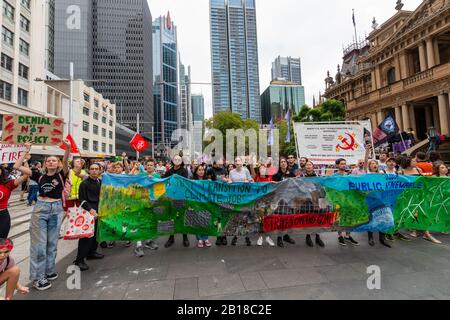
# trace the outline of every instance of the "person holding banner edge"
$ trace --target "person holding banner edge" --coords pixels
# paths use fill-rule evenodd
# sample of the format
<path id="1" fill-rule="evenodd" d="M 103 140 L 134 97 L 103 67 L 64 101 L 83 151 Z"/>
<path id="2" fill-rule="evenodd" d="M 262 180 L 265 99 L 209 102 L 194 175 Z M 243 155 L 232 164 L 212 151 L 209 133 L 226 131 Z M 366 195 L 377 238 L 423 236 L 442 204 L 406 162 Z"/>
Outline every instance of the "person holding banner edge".
<path id="1" fill-rule="evenodd" d="M 26 157 L 28 156 L 31 149 L 31 144 L 26 142 L 25 146 L 27 151 L 23 153 L 15 164 L 14 169 L 19 171 L 23 174 L 21 176 L 14 180 L 9 179 L 7 171 L 2 167 L 0 167 L 0 195 L 1 193 L 0 202 L 0 239 L 7 239 L 11 226 L 11 220 L 10 215 L 8 209 L 9 200 L 11 195 L 11 192 L 28 180 L 29 176 L 31 176 L 31 171 L 25 161 Z"/>

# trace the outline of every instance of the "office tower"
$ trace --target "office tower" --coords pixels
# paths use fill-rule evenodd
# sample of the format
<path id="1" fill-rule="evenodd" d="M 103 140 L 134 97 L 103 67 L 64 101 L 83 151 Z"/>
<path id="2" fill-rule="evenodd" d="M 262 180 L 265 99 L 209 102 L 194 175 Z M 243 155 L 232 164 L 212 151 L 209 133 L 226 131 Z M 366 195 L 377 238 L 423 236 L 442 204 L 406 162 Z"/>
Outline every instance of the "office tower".
<path id="1" fill-rule="evenodd" d="M 191 95 L 191 75 L 190 66 L 186 67 L 180 62 L 179 66 L 180 90 L 180 114 L 179 127 L 182 129 L 191 130 L 192 124 L 192 118 Z"/>
<path id="2" fill-rule="evenodd" d="M 194 122 L 199 121 L 203 122 L 205 120 L 204 103 L 204 99 L 203 95 L 199 94 L 192 94 L 191 96 L 192 104 L 191 102 L 192 107 L 193 119 Z"/>
<path id="3" fill-rule="evenodd" d="M 302 85 L 301 66 L 301 58 L 283 57 L 279 56 L 272 64 L 272 80 L 278 80 L 282 79 L 293 83 L 298 85 Z"/>
<path id="4" fill-rule="evenodd" d="M 213 94 L 213 105 L 214 113 L 229 111 L 238 113 L 244 118 L 250 118 L 261 122 L 261 110 L 260 99 L 257 33 L 255 0 L 210 0 L 211 51 Z"/>
<path id="5" fill-rule="evenodd" d="M 177 29 L 175 25 L 172 21 L 169 12 L 166 16 L 162 16 L 156 19 L 153 23 L 153 72 L 154 94 L 155 133 L 155 144 L 162 143 L 169 147 L 172 143 L 171 139 L 173 131 L 178 128 L 179 118 L 179 101 L 178 96 L 179 92 L 178 81 L 178 60 Z"/>
<path id="6" fill-rule="evenodd" d="M 271 84 L 264 92 L 261 96 L 262 112 L 263 124 L 269 124 L 271 119 L 275 122 L 284 118 L 289 109 L 292 113 L 298 114 L 305 103 L 305 92 L 304 87 L 289 81 L 284 81 L 276 80 L 271 82 Z"/>
<path id="7" fill-rule="evenodd" d="M 75 66 L 74 75 L 76 79 L 97 80 L 92 85 L 106 99 L 117 105 L 117 120 L 134 130 L 137 130 L 137 114 L 140 114 L 140 133 L 149 136 L 154 122 L 153 111 L 152 57 L 152 17 L 146 0 L 129 0 L 125 1 L 107 0 L 57 0 L 56 5 L 55 46 L 55 74 L 63 78 L 69 78 L 69 63 L 74 62 Z"/>

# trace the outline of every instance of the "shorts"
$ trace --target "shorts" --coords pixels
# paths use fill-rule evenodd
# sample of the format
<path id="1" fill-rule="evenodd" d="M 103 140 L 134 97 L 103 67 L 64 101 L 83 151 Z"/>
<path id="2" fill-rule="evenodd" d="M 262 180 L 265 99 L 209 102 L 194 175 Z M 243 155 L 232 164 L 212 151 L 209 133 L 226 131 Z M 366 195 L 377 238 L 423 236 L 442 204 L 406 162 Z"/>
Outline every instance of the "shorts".
<path id="1" fill-rule="evenodd" d="M 75 206 L 79 207 L 81 203 L 80 202 L 79 200 L 66 200 L 63 206 L 64 213 L 65 212 L 67 212 L 69 208 L 75 207 Z"/>

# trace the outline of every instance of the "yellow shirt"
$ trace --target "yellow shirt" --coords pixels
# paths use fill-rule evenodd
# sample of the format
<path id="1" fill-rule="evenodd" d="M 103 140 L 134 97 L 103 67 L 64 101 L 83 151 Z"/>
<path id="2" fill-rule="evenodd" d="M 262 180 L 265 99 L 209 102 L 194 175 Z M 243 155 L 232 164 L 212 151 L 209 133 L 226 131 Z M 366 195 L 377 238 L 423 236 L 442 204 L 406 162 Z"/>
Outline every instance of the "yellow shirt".
<path id="1" fill-rule="evenodd" d="M 70 196 L 68 200 L 78 200 L 79 198 L 79 190 L 80 186 L 83 181 L 83 178 L 78 177 L 72 169 L 70 172 L 71 189 Z M 84 170 L 82 170 L 80 174 L 82 176 L 86 175 L 86 171 Z"/>

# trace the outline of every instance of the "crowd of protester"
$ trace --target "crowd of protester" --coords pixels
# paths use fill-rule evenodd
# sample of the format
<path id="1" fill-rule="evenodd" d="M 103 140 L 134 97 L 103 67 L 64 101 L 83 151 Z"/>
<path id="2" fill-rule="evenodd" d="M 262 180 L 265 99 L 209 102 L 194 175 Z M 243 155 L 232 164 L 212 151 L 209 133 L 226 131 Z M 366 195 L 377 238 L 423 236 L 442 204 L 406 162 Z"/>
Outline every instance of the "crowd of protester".
<path id="1" fill-rule="evenodd" d="M 28 190 L 28 206 L 34 206 L 30 224 L 30 279 L 34 288 L 41 291 L 49 289 L 58 277 L 55 268 L 58 240 L 61 239 L 60 228 L 69 207 L 81 206 L 97 219 L 98 215 L 102 174 L 131 175 L 140 175 L 158 179 L 178 175 L 188 179 L 218 181 L 228 183 L 277 183 L 287 179 L 315 177 L 326 175 L 340 176 L 374 174 L 448 177 L 449 169 L 436 152 L 418 153 L 416 157 L 395 156 L 382 151 L 378 160 L 370 158 L 371 150 L 354 166 L 348 166 L 346 159 L 338 159 L 334 167 L 318 167 L 306 158 L 297 158 L 294 154 L 281 158 L 277 166 L 271 157 L 252 164 L 251 157 L 235 158 L 232 164 L 221 158 L 211 163 L 194 162 L 185 164 L 181 156 L 175 156 L 170 163 L 158 162 L 148 158 L 138 161 L 130 161 L 126 154 L 122 154 L 122 160 L 117 162 L 96 162 L 89 165 L 81 158 L 76 158 L 69 164 L 69 151 L 65 152 L 63 159 L 53 156 L 47 157 L 43 163 L 35 162 L 29 165 L 31 145 L 27 144 L 27 150 L 10 171 L 4 166 L 0 166 L 0 192 L 2 196 L 0 200 L 0 285 L 6 284 L 6 299 L 12 299 L 15 289 L 25 294 L 29 289 L 19 284 L 20 271 L 11 254 L 13 243 L 8 237 L 11 226 L 8 204 L 12 191 L 19 187 L 25 186 Z M 88 260 L 104 259 L 104 255 L 97 252 L 99 245 L 95 237 L 79 240 L 77 255 L 74 262 L 83 272 L 89 270 Z M 275 244 L 270 235 L 261 232 L 256 242 L 257 246 L 263 246 L 264 240 L 270 247 L 283 247 L 287 244 L 296 244 L 289 234 L 279 235 Z M 394 236 L 379 233 L 379 242 L 390 249 L 390 243 L 397 239 L 407 241 L 418 237 L 418 232 L 413 230 L 408 235 L 398 232 Z M 158 250 L 158 246 L 152 238 L 135 244 L 134 255 L 142 258 L 145 254 L 143 249 Z M 360 246 L 350 233 L 338 233 L 338 244 Z M 323 248 L 325 244 L 319 234 L 306 234 L 306 246 L 313 247 L 314 243 Z M 197 236 L 197 248 L 207 248 L 213 246 L 208 236 Z M 228 246 L 227 236 L 222 235 L 216 238 L 215 246 Z M 433 243 L 441 243 L 425 230 L 423 238 Z M 165 244 L 165 248 L 171 248 L 175 243 L 175 237 L 171 235 Z M 104 249 L 115 247 L 115 242 L 104 242 L 99 244 Z M 191 246 L 188 235 L 183 235 L 183 246 L 187 247 Z M 368 242 L 371 247 L 375 245 L 373 233 L 368 233 Z M 230 245 L 237 246 L 239 238 L 234 236 Z M 247 236 L 244 241 L 247 246 L 252 246 L 251 238 Z M 70 150 L 70 142 L 65 140 L 66 150 Z M 124 246 L 131 247 L 133 242 L 124 242 Z M 20 199 L 25 201 L 23 192 Z"/>

